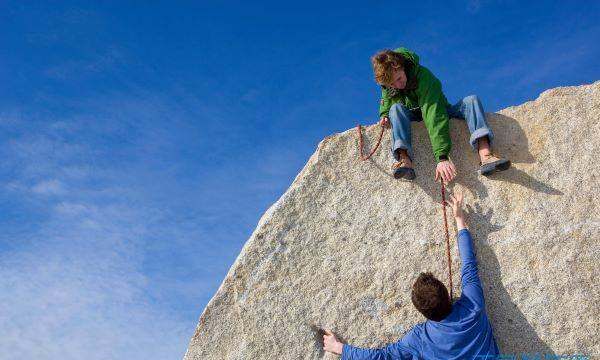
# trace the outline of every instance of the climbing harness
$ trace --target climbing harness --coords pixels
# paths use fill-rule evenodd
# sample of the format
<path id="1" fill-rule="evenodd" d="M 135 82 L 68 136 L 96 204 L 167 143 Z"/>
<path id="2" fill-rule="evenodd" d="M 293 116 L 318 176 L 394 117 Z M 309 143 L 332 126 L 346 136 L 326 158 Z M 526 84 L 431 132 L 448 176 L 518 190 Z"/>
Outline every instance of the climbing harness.
<path id="1" fill-rule="evenodd" d="M 446 212 L 446 208 L 447 202 L 446 204 L 445 187 L 444 181 L 445 180 L 441 179 L 441 187 L 442 203 L 444 223 L 445 228 L 446 244 L 446 248 L 448 267 L 448 273 L 450 293 L 450 298 L 452 301 L 453 295 L 452 269 L 452 262 L 450 252 L 450 241 L 448 225 L 447 217 Z"/>
<path id="2" fill-rule="evenodd" d="M 450 241 L 447 217 L 446 212 L 446 201 L 445 184 L 442 178 L 441 183 L 441 187 L 442 203 L 444 224 L 445 228 L 446 244 L 446 250 L 448 266 L 448 274 L 450 294 L 450 299 L 454 298 L 453 297 L 452 266 L 452 262 L 450 252 Z M 366 157 L 363 153 L 363 137 L 361 129 L 362 125 L 358 124 L 357 129 L 359 140 L 359 156 L 362 161 L 368 160 L 373 155 L 380 145 L 383 135 L 385 129 L 383 125 L 381 125 L 381 130 L 376 145 Z"/>
<path id="3" fill-rule="evenodd" d="M 366 157 L 363 153 L 363 138 L 361 128 L 362 127 L 359 123 L 357 126 L 357 130 L 359 139 L 359 155 L 360 159 L 364 161 L 369 159 L 375 152 L 379 146 L 381 142 L 383 136 L 384 130 L 385 130 L 383 125 L 380 125 L 381 129 L 378 140 L 375 146 L 367 156 Z"/>

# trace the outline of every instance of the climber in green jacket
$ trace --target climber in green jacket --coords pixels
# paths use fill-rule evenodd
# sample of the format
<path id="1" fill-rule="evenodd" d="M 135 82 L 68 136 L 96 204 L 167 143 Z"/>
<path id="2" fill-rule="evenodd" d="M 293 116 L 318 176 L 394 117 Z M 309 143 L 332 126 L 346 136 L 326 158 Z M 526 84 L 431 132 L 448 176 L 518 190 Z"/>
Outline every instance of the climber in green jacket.
<path id="1" fill-rule="evenodd" d="M 451 146 L 449 130 L 449 117 L 465 119 L 471 134 L 470 143 L 474 150 L 478 151 L 480 159 L 480 174 L 489 175 L 496 171 L 507 170 L 510 166 L 510 161 L 492 152 L 490 148 L 494 135 L 486 120 L 484 110 L 476 95 L 467 96 L 454 105 L 449 104 L 443 92 L 441 83 L 430 70 L 419 64 L 419 57 L 413 52 L 405 48 L 401 47 L 394 50 L 387 49 L 379 52 L 371 58 L 376 80 L 382 90 L 379 110 L 380 124 L 387 128 L 392 127 L 392 153 L 396 161 L 392 166 L 395 178 L 415 179 L 415 174 L 412 161 L 411 122 L 423 120 L 428 131 L 437 165 L 435 175 L 436 181 L 442 179 L 446 182 L 452 181 L 457 174 L 455 166 L 449 157 Z"/>

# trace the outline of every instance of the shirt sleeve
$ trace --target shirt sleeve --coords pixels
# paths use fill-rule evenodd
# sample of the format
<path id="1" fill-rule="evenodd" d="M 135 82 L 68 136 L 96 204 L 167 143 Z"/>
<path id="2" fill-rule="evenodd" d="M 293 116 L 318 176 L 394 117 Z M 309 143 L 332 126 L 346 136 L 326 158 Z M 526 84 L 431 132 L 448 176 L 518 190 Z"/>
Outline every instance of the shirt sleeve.
<path id="1" fill-rule="evenodd" d="M 462 263 L 461 270 L 461 274 L 462 292 L 461 297 L 469 301 L 465 301 L 465 305 L 477 310 L 484 308 L 484 298 L 482 286 L 478 275 L 477 262 L 473 247 L 472 239 L 468 229 L 462 229 L 457 233 L 458 240 L 457 240 Z"/>
<path id="2" fill-rule="evenodd" d="M 451 143 L 449 129 L 449 119 L 445 105 L 445 97 L 442 91 L 441 82 L 427 69 L 421 66 L 420 71 L 420 77 L 417 91 L 419 104 L 424 122 L 428 131 L 433 150 L 434 155 L 437 161 L 440 161 L 440 156 L 449 154 L 451 149 Z"/>
<path id="3" fill-rule="evenodd" d="M 409 351 L 409 347 L 406 342 L 406 336 L 397 342 L 378 349 L 371 349 L 361 348 L 346 344 L 343 345 L 341 360 L 408 360 L 413 359 L 412 353 Z"/>
<path id="4" fill-rule="evenodd" d="M 384 87 L 381 87 L 381 96 L 379 110 L 379 118 L 385 117 L 389 117 L 389 111 L 391 107 L 391 100 L 388 95 L 387 92 Z"/>

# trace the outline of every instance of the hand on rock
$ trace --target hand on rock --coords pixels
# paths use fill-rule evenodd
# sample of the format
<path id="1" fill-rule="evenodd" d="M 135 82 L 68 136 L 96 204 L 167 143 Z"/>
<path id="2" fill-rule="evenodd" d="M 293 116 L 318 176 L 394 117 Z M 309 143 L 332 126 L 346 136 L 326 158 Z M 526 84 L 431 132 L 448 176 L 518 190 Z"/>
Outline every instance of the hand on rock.
<path id="1" fill-rule="evenodd" d="M 330 330 L 325 330 L 325 334 L 323 336 L 324 349 L 325 351 L 340 355 L 342 354 L 343 345 L 335 336 Z"/>
<path id="2" fill-rule="evenodd" d="M 390 128 L 390 122 L 388 117 L 382 117 L 380 120 L 379 124 L 383 127 L 386 128 Z"/>

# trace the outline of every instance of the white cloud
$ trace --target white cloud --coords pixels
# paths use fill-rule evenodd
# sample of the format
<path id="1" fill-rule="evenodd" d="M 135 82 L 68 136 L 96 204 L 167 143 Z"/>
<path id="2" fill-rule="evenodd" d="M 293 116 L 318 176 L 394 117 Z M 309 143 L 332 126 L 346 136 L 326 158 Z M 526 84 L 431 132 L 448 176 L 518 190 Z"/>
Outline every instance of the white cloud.
<path id="1" fill-rule="evenodd" d="M 58 180 L 53 179 L 39 182 L 30 189 L 35 193 L 43 195 L 57 195 L 64 194 L 66 191 L 62 182 Z"/>
<path id="2" fill-rule="evenodd" d="M 76 221 L 70 221 L 74 212 L 58 213 L 35 237 L 37 241 L 17 252 L 4 254 L 0 274 L 0 337 L 4 356 L 9 358 L 62 359 L 133 359 L 168 358 L 174 354 L 185 350 L 187 336 L 185 327 L 176 317 L 151 303 L 146 296 L 147 279 L 140 270 L 144 255 L 141 250 L 139 226 L 125 227 L 118 225 L 120 219 L 113 218 L 117 213 L 100 208 L 91 211 L 85 206 L 71 206 L 81 217 Z M 98 224 L 95 228 L 86 227 L 86 221 Z"/>
<path id="3" fill-rule="evenodd" d="M 262 165 L 253 162 L 248 165 L 260 171 L 240 186 L 239 178 L 229 176 L 240 165 L 232 160 L 204 168 L 189 151 L 202 152 L 209 142 L 208 134 L 230 144 L 246 138 L 247 126 L 241 122 L 223 125 L 219 108 L 206 103 L 199 97 L 177 94 L 172 101 L 136 88 L 127 88 L 127 94 L 117 93 L 79 99 L 45 97 L 44 101 L 67 105 L 75 116 L 49 119 L 42 115 L 18 114 L 15 121 L 0 121 L 4 141 L 0 142 L 0 154 L 5 160 L 0 166 L 5 183 L 0 186 L 0 192 L 21 210 L 26 223 L 12 238 L 0 239 L 0 284 L 0 351 L 0 358 L 51 359 L 169 359 L 183 357 L 204 303 L 218 286 L 227 266 L 213 258 L 229 256 L 231 261 L 250 230 L 242 226 L 254 226 L 258 216 L 246 200 L 270 192 L 280 174 L 276 165 L 301 166 L 302 160 L 294 154 L 276 149 L 259 154 Z M 209 148 L 212 159 L 228 158 L 231 150 L 224 145 Z M 224 226 L 222 218 L 236 214 L 236 224 Z M 190 317 L 190 303 L 198 301 L 197 312 Z M 293 156 L 294 163 L 286 162 L 286 156 Z M 181 157 L 194 160 L 184 164 Z M 210 176 L 201 173 L 210 168 Z"/>
<path id="4" fill-rule="evenodd" d="M 154 220 L 164 216 L 160 209 L 130 201 L 137 193 L 137 189 L 121 184 L 118 170 L 100 166 L 98 156 L 106 151 L 102 144 L 91 147 L 84 136 L 73 137 L 70 132 L 82 128 L 77 119 L 67 119 L 60 122 L 10 121 L 0 122 L 0 129 L 14 136 L 0 144 L 0 150 L 6 160 L 2 168 L 11 170 L 11 180 L 2 187 L 5 196 L 14 198 L 19 204 L 34 204 L 36 211 L 43 212 L 42 220 L 28 231 L 13 238 L 0 240 L 0 249 L 11 249 L 0 252 L 0 359 L 165 359 L 183 356 L 197 319 L 182 319 L 180 314 L 152 298 L 151 279 L 144 273 L 147 239 Z M 91 135 L 94 139 L 106 135 L 105 128 Z"/>

